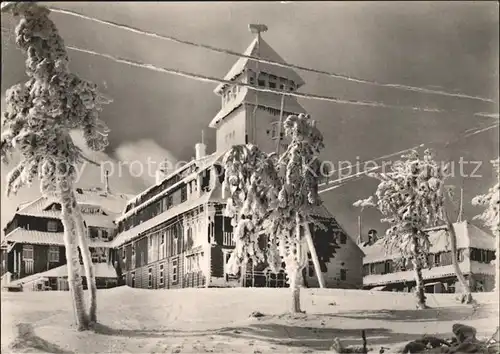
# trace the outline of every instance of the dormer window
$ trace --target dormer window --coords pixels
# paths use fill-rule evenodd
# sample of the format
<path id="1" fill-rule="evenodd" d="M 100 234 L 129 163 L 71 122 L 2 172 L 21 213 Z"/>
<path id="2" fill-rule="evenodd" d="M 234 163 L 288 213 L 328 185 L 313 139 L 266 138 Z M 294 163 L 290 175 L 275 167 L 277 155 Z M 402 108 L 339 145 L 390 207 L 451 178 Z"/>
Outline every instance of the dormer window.
<path id="1" fill-rule="evenodd" d="M 47 222 L 47 231 L 50 232 L 57 232 L 58 226 L 56 221 L 51 220 Z"/>

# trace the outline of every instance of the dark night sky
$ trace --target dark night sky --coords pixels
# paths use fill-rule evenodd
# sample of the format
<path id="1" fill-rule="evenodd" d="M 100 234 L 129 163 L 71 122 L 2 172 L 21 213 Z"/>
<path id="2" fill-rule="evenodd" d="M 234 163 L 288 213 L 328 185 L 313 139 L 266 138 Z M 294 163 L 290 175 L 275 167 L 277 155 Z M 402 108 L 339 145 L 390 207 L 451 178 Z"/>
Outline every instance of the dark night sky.
<path id="1" fill-rule="evenodd" d="M 390 104 L 439 108 L 452 113 L 427 113 L 345 105 L 309 100 L 300 101 L 318 123 L 326 139 L 324 158 L 331 160 L 365 160 L 436 139 L 452 140 L 465 130 L 494 120 L 473 115 L 479 112 L 498 113 L 498 3 L 486 2 L 307 2 L 287 3 L 272 2 L 184 3 L 85 3 L 56 3 L 59 7 L 189 40 L 243 52 L 253 38 L 247 28 L 247 23 L 265 23 L 270 29 L 263 37 L 287 62 L 377 81 L 435 88 L 495 99 L 496 104 L 357 84 L 309 73 L 300 73 L 307 83 L 300 91 L 352 99 L 378 101 Z M 210 151 L 214 149 L 214 132 L 206 127 L 220 107 L 220 99 L 212 93 L 214 85 L 127 66 L 86 54 L 70 52 L 71 68 L 83 77 L 97 83 L 115 101 L 104 109 L 102 117 L 111 128 L 111 145 L 106 154 L 96 154 L 95 159 L 131 160 L 153 155 L 182 160 L 190 159 L 194 152 L 193 146 L 204 128 Z M 153 64 L 222 78 L 237 58 L 146 37 L 54 12 L 53 18 L 67 44 Z M 495 129 L 437 150 L 439 159 L 457 161 L 462 156 L 466 160 L 485 161 L 479 171 L 483 178 L 453 179 L 449 182 L 464 186 L 466 216 L 470 218 L 479 211 L 469 205 L 473 196 L 486 190 L 493 180 L 489 161 L 498 155 L 498 130 Z M 353 236 L 356 232 L 356 219 L 359 211 L 351 206 L 354 201 L 369 194 L 377 185 L 367 177 L 324 195 L 327 206 Z M 23 56 L 2 31 L 2 92 L 15 83 L 23 80 Z M 112 187 L 123 192 L 136 192 L 152 181 L 126 175 L 112 177 Z M 19 201 L 32 199 L 37 193 L 36 189 L 27 189 L 11 200 L 5 200 L 2 182 L 2 225 Z M 366 211 L 364 228 L 377 227 L 375 211 Z M 84 184 L 95 184 L 99 177 L 99 170 L 85 172 Z M 10 17 L 2 14 L 2 26 L 13 30 L 15 24 Z"/>

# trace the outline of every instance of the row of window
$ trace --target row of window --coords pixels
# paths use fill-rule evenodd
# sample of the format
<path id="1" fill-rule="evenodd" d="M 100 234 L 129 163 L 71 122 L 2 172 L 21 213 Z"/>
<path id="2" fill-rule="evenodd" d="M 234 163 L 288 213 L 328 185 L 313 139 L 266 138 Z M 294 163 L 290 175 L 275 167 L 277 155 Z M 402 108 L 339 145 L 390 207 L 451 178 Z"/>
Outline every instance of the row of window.
<path id="1" fill-rule="evenodd" d="M 148 254 L 150 262 L 163 259 L 169 256 L 177 255 L 179 251 L 179 237 L 182 237 L 183 233 L 183 226 L 181 222 L 176 222 L 163 230 L 149 236 L 149 242 Z M 131 246 L 131 258 L 132 268 L 134 268 L 136 263 L 136 254 L 137 242 L 133 242 Z M 122 257 L 125 264 L 126 258 L 126 249 L 125 245 L 122 249 Z M 159 243 L 159 248 L 154 246 Z M 142 262 L 145 262 L 144 257 Z M 145 266 L 145 263 L 140 264 Z"/>
<path id="2" fill-rule="evenodd" d="M 195 165 L 191 165 L 186 168 L 162 183 L 161 185 L 155 186 L 145 194 L 137 198 L 133 203 L 129 203 L 126 207 L 125 212 L 127 212 L 132 209 L 138 206 L 157 195 L 163 191 L 171 187 L 182 180 L 186 176 L 194 171 L 196 167 Z"/>
<path id="3" fill-rule="evenodd" d="M 93 227 L 88 227 L 89 235 L 90 239 L 100 239 L 106 241 L 110 240 L 111 234 L 106 230 L 101 228 Z M 60 221 L 52 220 L 48 220 L 47 223 L 47 231 L 50 232 L 58 232 L 59 230 Z M 29 231 L 29 224 L 27 224 L 27 228 Z"/>
<path id="4" fill-rule="evenodd" d="M 496 259 L 494 251 L 481 249 L 471 248 L 470 251 L 470 259 L 473 261 L 477 261 L 477 262 L 489 264 L 492 261 Z"/>
<path id="5" fill-rule="evenodd" d="M 112 236 L 107 230 L 100 228 L 92 227 L 88 227 L 88 230 L 90 239 L 94 240 L 97 239 L 101 240 L 106 241 L 110 240 Z"/>
<path id="6" fill-rule="evenodd" d="M 256 82 L 259 87 L 268 87 L 272 89 L 276 89 L 294 91 L 296 88 L 294 81 L 263 72 L 258 73 L 258 75 L 252 72 L 248 72 L 248 80 L 249 84 L 254 85 Z"/>
<path id="7" fill-rule="evenodd" d="M 257 75 L 249 70 L 248 75 L 248 82 L 251 86 L 256 84 L 260 87 L 267 87 L 272 89 L 276 89 L 292 91 L 296 90 L 296 86 L 293 80 L 291 80 L 262 72 Z M 222 95 L 222 101 L 224 105 L 234 100 L 242 88 L 239 85 L 235 84 L 225 90 Z"/>
<path id="8" fill-rule="evenodd" d="M 386 274 L 401 271 L 405 271 L 414 269 L 411 263 L 407 265 L 399 264 L 390 259 L 382 262 L 377 262 L 363 265 L 363 275 Z M 463 262 L 466 254 L 468 254 L 470 260 L 488 264 L 495 259 L 495 251 L 471 248 L 470 250 L 464 249 L 459 249 L 457 253 L 457 262 Z M 452 263 L 452 258 L 451 251 L 441 252 L 428 255 L 427 262 L 430 267 L 435 267 L 451 265 Z"/>
<path id="9" fill-rule="evenodd" d="M 25 261 L 34 261 L 34 249 L 33 245 L 23 245 L 22 254 L 22 259 Z M 49 246 L 48 253 L 48 261 L 51 262 L 59 262 L 60 256 L 60 250 L 58 246 Z"/>
<path id="10" fill-rule="evenodd" d="M 178 260 L 172 260 L 172 270 L 171 279 L 172 285 L 178 285 Z M 165 284 L 165 263 L 161 263 L 159 266 L 159 272 L 158 281 L 159 287 L 163 287 Z M 153 267 L 148 267 L 148 288 L 153 288 Z M 135 288 L 135 272 L 131 272 L 131 287 Z"/>
<path id="11" fill-rule="evenodd" d="M 91 251 L 92 263 L 103 263 L 107 262 L 108 251 L 104 248 L 93 248 Z M 60 262 L 60 246 L 49 246 L 48 251 L 48 261 L 51 263 L 56 263 Z M 22 253 L 22 257 L 23 261 L 34 261 L 34 249 L 33 245 L 23 245 Z"/>
<path id="12" fill-rule="evenodd" d="M 160 198 L 156 201 L 141 209 L 136 213 L 119 222 L 118 227 L 118 232 L 122 232 L 130 229 L 160 214 L 176 205 L 177 205 L 186 201 L 188 195 L 197 191 L 197 180 L 192 180 L 183 185 L 179 188 Z M 201 178 L 201 191 L 208 191 L 210 187 L 211 169 L 205 169 L 198 178 Z M 224 175 L 221 171 L 221 166 L 216 165 L 213 167 L 217 169 L 217 174 L 222 182 Z"/>

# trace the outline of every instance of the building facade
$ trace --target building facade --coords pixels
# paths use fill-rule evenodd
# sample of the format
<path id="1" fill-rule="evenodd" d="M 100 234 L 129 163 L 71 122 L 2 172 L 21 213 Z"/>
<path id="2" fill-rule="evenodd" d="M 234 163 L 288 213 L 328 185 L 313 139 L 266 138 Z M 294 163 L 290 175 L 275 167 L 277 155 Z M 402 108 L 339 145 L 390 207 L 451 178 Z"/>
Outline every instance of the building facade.
<path id="1" fill-rule="evenodd" d="M 225 175 L 221 164 L 223 156 L 233 145 L 251 143 L 258 145 L 264 151 L 270 153 L 287 147 L 284 135 L 280 130 L 280 116 L 306 112 L 294 98 L 274 93 L 260 92 L 236 84 L 242 82 L 249 85 L 286 91 L 294 91 L 305 83 L 293 70 L 273 65 L 259 63 L 241 57 L 225 77 L 235 85 L 219 85 L 214 92 L 221 96 L 222 107 L 210 123 L 210 127 L 216 129 L 216 152 L 207 156 L 205 144 L 199 142 L 195 147 L 195 159 L 170 175 L 158 174 L 157 183 L 127 203 L 124 213 L 117 219 L 118 235 L 112 242 L 115 249 L 113 259 L 128 286 L 153 289 L 160 288 L 251 286 L 284 286 L 284 272 L 272 273 L 266 265 L 249 265 L 242 281 L 228 272 L 227 262 L 234 247 L 233 230 L 230 219 L 223 215 L 225 204 L 222 194 L 222 183 Z M 328 231 L 314 230 L 313 237 L 328 287 L 344 287 L 357 288 L 362 286 L 362 261 L 363 253 L 345 232 L 325 207 L 319 207 L 315 214 L 327 227 Z M 244 54 L 280 62 L 285 62 L 258 34 Z M 311 261 L 305 272 L 307 286 L 318 286 Z"/>
<path id="2" fill-rule="evenodd" d="M 454 224 L 457 237 L 457 245 L 459 266 L 467 281 L 472 291 L 492 291 L 494 287 L 495 267 L 493 263 L 495 256 L 495 238 L 467 221 Z M 362 248 L 365 254 L 363 261 L 363 288 L 370 289 L 392 291 L 412 291 L 415 286 L 415 276 L 411 265 L 402 265 L 400 261 L 400 255 L 396 253 L 386 254 L 380 240 L 369 242 Z M 446 227 L 439 227 L 429 232 L 429 237 L 431 244 L 430 253 L 427 260 L 429 268 L 422 270 L 426 292 L 435 293 L 452 293 L 461 291 L 461 285 L 458 281 L 453 268 L 450 242 Z"/>
<path id="3" fill-rule="evenodd" d="M 27 290 L 68 290 L 67 277 L 66 258 L 63 237 L 64 233 L 61 218 L 61 205 L 57 198 L 51 197 L 41 197 L 33 201 L 19 206 L 15 214 L 4 229 L 5 236 L 1 242 L 2 286 Z M 98 288 L 105 288 L 117 285 L 117 273 L 110 260 L 110 254 L 111 242 L 116 234 L 114 220 L 121 212 L 126 202 L 126 196 L 115 195 L 99 188 L 91 189 L 76 188 L 76 196 L 88 231 L 89 243 L 93 262 L 95 266 L 96 281 Z"/>

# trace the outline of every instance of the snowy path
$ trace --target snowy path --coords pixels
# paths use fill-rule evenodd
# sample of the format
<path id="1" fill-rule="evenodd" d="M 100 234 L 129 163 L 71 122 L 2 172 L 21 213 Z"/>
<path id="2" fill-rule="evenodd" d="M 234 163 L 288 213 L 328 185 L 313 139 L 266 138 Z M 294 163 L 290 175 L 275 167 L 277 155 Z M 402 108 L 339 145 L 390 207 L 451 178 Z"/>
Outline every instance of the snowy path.
<path id="1" fill-rule="evenodd" d="M 491 335 L 498 320 L 498 305 L 492 294 L 476 294 L 481 306 L 477 309 L 455 303 L 453 295 L 429 295 L 430 310 L 414 311 L 413 294 L 342 290 L 303 289 L 302 294 L 302 306 L 308 315 L 292 318 L 288 315 L 284 315 L 290 302 L 289 289 L 195 289 L 173 290 L 142 290 L 123 287 L 99 292 L 99 325 L 96 334 L 92 332 L 79 333 L 70 328 L 72 320 L 69 292 L 21 293 L 2 293 L 2 353 L 21 352 L 5 347 L 16 338 L 15 323 L 32 323 L 36 335 L 45 341 L 42 347 L 49 343 L 63 353 L 158 353 L 162 352 L 175 353 L 319 353 L 329 349 L 334 338 L 338 337 L 346 344 L 361 345 L 360 333 L 363 328 L 367 331 L 368 344 L 378 351 L 381 346 L 392 347 L 425 334 L 450 335 L 451 325 L 457 321 L 476 326 L 479 336 Z M 259 311 L 267 315 L 261 318 L 249 318 L 252 311 Z"/>

